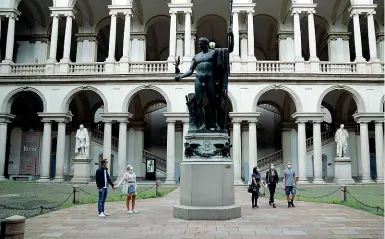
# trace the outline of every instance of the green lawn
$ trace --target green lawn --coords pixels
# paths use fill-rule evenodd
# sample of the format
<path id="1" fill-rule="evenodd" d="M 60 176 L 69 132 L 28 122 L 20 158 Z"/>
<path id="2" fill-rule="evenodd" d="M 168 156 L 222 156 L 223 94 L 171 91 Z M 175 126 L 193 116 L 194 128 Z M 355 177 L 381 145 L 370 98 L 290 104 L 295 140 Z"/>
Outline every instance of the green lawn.
<path id="1" fill-rule="evenodd" d="M 27 218 L 51 211 L 72 206 L 73 196 L 72 194 L 73 190 L 72 184 L 66 183 L 40 183 L 18 182 L 0 182 L 0 221 L 12 215 L 19 215 L 24 216 Z M 97 203 L 98 199 L 98 192 L 95 186 L 89 185 L 80 185 L 80 204 L 84 204 Z M 138 185 L 137 200 L 156 197 L 156 190 L 154 185 Z M 123 195 L 122 196 L 121 188 L 114 190 L 110 189 L 107 199 L 108 202 L 115 201 L 123 201 L 127 198 Z M 174 187 L 161 186 L 159 190 L 161 196 L 163 196 L 177 188 Z"/>
<path id="2" fill-rule="evenodd" d="M 375 184 L 373 185 L 349 185 L 347 188 L 348 191 L 347 200 L 344 205 L 354 208 L 370 212 L 371 213 L 384 216 L 384 211 L 380 209 L 384 209 L 384 184 Z M 305 185 L 297 187 L 297 195 L 296 200 L 302 201 L 317 202 L 325 203 L 340 204 L 340 195 L 339 186 L 319 185 L 320 186 L 310 185 Z M 284 190 L 278 185 L 276 192 L 276 199 L 285 199 Z M 266 197 L 269 197 L 268 189 L 266 189 Z"/>

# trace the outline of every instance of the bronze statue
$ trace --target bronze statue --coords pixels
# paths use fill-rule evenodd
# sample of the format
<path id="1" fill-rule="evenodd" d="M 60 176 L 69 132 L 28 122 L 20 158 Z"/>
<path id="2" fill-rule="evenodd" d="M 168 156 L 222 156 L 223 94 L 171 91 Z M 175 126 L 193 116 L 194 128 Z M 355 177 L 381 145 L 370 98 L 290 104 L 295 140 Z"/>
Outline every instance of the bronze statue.
<path id="1" fill-rule="evenodd" d="M 219 48 L 209 49 L 209 40 L 204 37 L 200 38 L 198 42 L 201 51 L 193 57 L 190 68 L 186 73 L 176 76 L 175 80 L 179 81 L 183 78 L 187 77 L 193 74 L 194 70 L 197 69 L 196 73 L 195 88 L 195 94 L 189 94 L 186 98 L 189 109 L 190 117 L 190 127 L 189 132 L 193 131 L 218 130 L 226 130 L 227 106 L 227 99 L 228 77 L 230 73 L 230 64 L 229 55 L 233 50 L 234 42 L 234 38 L 231 26 L 228 30 L 228 48 Z M 206 96 L 208 103 L 204 106 L 204 96 Z"/>

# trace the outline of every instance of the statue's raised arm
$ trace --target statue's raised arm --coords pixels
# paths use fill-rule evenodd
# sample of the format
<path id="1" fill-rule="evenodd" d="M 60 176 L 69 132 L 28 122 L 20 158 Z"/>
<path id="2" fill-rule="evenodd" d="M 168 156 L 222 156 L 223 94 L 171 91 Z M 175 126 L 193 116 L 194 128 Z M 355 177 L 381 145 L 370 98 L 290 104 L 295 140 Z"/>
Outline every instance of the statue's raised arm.
<path id="1" fill-rule="evenodd" d="M 229 53 L 232 53 L 234 48 L 234 35 L 231 27 L 229 27 L 227 32 L 228 34 L 228 49 Z"/>

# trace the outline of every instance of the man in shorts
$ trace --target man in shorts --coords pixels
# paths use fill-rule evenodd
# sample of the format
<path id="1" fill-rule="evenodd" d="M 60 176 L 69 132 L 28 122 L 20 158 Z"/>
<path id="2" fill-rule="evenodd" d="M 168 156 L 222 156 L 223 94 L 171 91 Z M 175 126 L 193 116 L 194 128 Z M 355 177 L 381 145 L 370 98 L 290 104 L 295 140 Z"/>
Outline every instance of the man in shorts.
<path id="1" fill-rule="evenodd" d="M 295 199 L 296 189 L 296 183 L 295 170 L 291 168 L 291 162 L 287 162 L 287 167 L 284 171 L 283 178 L 283 186 L 288 203 L 288 207 L 295 207 L 293 203 L 294 197 Z M 292 196 L 290 201 L 289 199 L 290 193 Z"/>

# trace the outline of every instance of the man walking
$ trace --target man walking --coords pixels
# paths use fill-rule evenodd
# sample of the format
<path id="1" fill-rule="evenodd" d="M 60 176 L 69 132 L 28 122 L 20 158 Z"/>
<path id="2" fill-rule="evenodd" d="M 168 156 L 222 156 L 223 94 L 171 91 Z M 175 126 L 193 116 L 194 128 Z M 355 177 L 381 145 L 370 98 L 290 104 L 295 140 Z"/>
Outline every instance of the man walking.
<path id="1" fill-rule="evenodd" d="M 279 180 L 278 174 L 275 168 L 274 164 L 271 164 L 270 170 L 266 172 L 266 182 L 267 182 L 270 194 L 269 205 L 272 205 L 274 209 L 276 206 L 274 202 L 274 196 L 276 188 L 276 186 Z"/>
<path id="2" fill-rule="evenodd" d="M 288 207 L 295 207 L 293 203 L 293 201 L 295 197 L 296 192 L 296 188 L 295 169 L 294 171 L 291 167 L 291 162 L 287 162 L 287 168 L 284 170 L 283 185 L 288 203 Z M 290 201 L 289 202 L 289 197 L 291 193 L 292 197 Z"/>
<path id="3" fill-rule="evenodd" d="M 101 166 L 96 172 L 96 184 L 99 192 L 98 207 L 98 215 L 103 218 L 107 216 L 109 216 L 109 214 L 104 212 L 105 202 L 108 192 L 108 187 L 110 184 L 114 190 L 116 188 L 112 182 L 109 175 L 107 165 L 108 163 L 106 159 L 101 160 Z"/>

